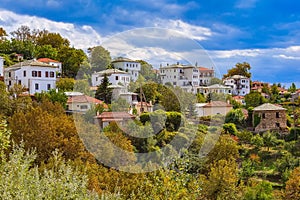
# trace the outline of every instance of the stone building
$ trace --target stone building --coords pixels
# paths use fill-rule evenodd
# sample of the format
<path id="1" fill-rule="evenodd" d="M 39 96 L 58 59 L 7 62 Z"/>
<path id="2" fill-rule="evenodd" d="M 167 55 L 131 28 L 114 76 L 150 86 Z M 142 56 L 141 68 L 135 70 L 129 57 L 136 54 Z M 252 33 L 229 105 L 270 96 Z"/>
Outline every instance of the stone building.
<path id="1" fill-rule="evenodd" d="M 253 117 L 252 115 L 254 131 L 257 132 L 264 132 L 270 130 L 270 131 L 275 130 L 277 130 L 281 132 L 285 132 L 287 130 L 287 126 L 286 124 L 287 120 L 286 115 L 286 109 L 279 106 L 268 103 L 264 104 L 254 108 L 253 111 Z"/>

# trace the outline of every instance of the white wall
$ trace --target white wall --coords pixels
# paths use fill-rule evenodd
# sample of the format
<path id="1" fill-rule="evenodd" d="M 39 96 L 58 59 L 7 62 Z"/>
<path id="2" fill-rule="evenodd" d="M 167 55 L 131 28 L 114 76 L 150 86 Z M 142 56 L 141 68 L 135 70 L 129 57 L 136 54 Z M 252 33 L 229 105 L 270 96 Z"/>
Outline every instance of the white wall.
<path id="1" fill-rule="evenodd" d="M 8 88 L 14 85 L 15 84 L 21 84 L 24 86 L 29 89 L 29 94 L 39 93 L 43 91 L 48 91 L 48 89 L 51 89 L 56 88 L 56 72 L 60 69 L 52 67 L 29 66 L 23 66 L 19 69 L 14 71 L 9 69 L 6 70 L 5 75 L 5 82 L 8 87 Z M 38 75 L 41 74 L 41 77 L 33 77 L 32 74 L 33 71 L 37 71 Z M 54 77 L 50 77 L 50 72 L 54 72 Z M 46 77 L 46 72 L 48 72 L 48 77 Z M 9 77 L 9 72 L 11 73 L 11 77 Z M 36 83 L 38 86 L 38 88 L 36 88 Z M 50 88 L 47 87 L 49 86 Z"/>
<path id="2" fill-rule="evenodd" d="M 139 73 L 139 72 L 141 69 L 141 64 L 138 62 L 131 61 L 133 62 L 131 62 L 122 61 L 118 62 L 114 62 L 113 65 L 116 69 L 121 69 L 125 71 L 128 71 L 132 80 L 135 81 L 137 80 Z"/>
<path id="3" fill-rule="evenodd" d="M 116 74 L 110 74 L 112 75 L 108 76 L 109 82 L 113 85 L 118 85 L 120 83 L 125 86 L 128 86 L 130 82 L 130 75 L 128 74 L 114 73 Z M 98 73 L 93 73 L 92 76 L 92 86 L 97 86 L 101 84 L 104 77 L 99 75 Z"/>
<path id="4" fill-rule="evenodd" d="M 1 56 L 0 59 L 0 76 L 4 76 L 4 60 Z"/>

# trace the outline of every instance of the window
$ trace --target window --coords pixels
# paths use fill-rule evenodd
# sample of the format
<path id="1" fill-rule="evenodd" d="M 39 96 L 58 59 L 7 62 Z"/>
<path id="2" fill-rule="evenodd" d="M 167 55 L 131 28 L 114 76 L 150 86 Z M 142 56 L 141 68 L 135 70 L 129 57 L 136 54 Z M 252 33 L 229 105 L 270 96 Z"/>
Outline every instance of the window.
<path id="1" fill-rule="evenodd" d="M 81 110 L 86 109 L 84 110 L 88 109 L 88 106 L 86 105 L 81 105 L 80 108 Z"/>
<path id="2" fill-rule="evenodd" d="M 280 123 L 277 123 L 275 124 L 278 129 L 280 127 Z"/>
<path id="3" fill-rule="evenodd" d="M 9 81 L 9 86 L 11 86 L 11 81 Z"/>
<path id="4" fill-rule="evenodd" d="M 21 85 L 21 80 L 18 80 L 18 84 Z"/>
<path id="5" fill-rule="evenodd" d="M 32 77 L 37 77 L 37 71 L 32 71 Z"/>
<path id="6" fill-rule="evenodd" d="M 51 84 L 47 84 L 47 90 L 50 90 L 51 88 Z"/>
<path id="7" fill-rule="evenodd" d="M 265 119 L 265 113 L 262 113 L 262 118 Z"/>
<path id="8" fill-rule="evenodd" d="M 115 80 L 118 80 L 120 78 L 117 76 L 116 75 Z"/>
<path id="9" fill-rule="evenodd" d="M 276 118 L 280 118 L 279 112 L 276 112 Z"/>
<path id="10" fill-rule="evenodd" d="M 11 72 L 10 73 L 9 71 L 8 76 L 11 77 Z"/>
<path id="11" fill-rule="evenodd" d="M 174 76 L 174 79 L 176 79 L 176 76 Z"/>
<path id="12" fill-rule="evenodd" d="M 37 82 L 35 85 L 35 90 L 39 90 L 39 84 Z"/>
<path id="13" fill-rule="evenodd" d="M 41 77 L 41 71 L 38 71 L 38 77 Z"/>
<path id="14" fill-rule="evenodd" d="M 96 81 L 98 81 L 98 77 L 96 77 Z"/>
<path id="15" fill-rule="evenodd" d="M 54 72 L 50 72 L 50 77 L 54 78 L 52 77 L 54 77 Z"/>
<path id="16" fill-rule="evenodd" d="M 24 69 L 23 73 L 23 77 L 26 77 L 26 71 Z"/>
<path id="17" fill-rule="evenodd" d="M 47 70 L 45 73 L 45 77 L 49 77 L 49 72 Z"/>

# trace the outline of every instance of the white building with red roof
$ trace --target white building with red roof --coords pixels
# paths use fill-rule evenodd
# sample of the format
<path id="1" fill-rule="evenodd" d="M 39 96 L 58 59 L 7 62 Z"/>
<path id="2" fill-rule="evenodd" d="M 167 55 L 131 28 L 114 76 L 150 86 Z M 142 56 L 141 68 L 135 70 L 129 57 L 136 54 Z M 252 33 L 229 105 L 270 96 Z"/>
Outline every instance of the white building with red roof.
<path id="1" fill-rule="evenodd" d="M 67 111 L 70 112 L 75 112 L 84 113 L 90 109 L 93 105 L 102 104 L 104 108 L 108 108 L 108 106 L 102 101 L 84 94 L 79 92 L 65 92 L 68 98 L 67 103 Z"/>
<path id="2" fill-rule="evenodd" d="M 43 91 L 48 91 L 52 89 L 56 88 L 57 73 L 59 72 L 59 67 L 35 60 L 26 60 L 26 61 L 18 63 L 9 67 L 5 68 L 4 73 L 4 80 L 9 90 L 9 88 L 16 84 L 24 85 L 23 86 L 28 89 L 29 94 L 41 93 Z"/>
<path id="3" fill-rule="evenodd" d="M 122 126 L 123 125 L 125 125 L 128 121 L 133 120 L 136 118 L 135 116 L 126 112 L 102 112 L 101 114 L 96 116 L 95 118 L 95 122 L 99 124 L 101 129 L 102 129 L 107 126 L 112 122 L 115 122 Z"/>
<path id="4" fill-rule="evenodd" d="M 59 70 L 59 73 L 63 72 L 62 71 L 62 63 L 56 60 L 55 60 L 48 58 L 41 58 L 37 59 L 37 61 L 48 64 L 53 66 L 57 66 Z"/>

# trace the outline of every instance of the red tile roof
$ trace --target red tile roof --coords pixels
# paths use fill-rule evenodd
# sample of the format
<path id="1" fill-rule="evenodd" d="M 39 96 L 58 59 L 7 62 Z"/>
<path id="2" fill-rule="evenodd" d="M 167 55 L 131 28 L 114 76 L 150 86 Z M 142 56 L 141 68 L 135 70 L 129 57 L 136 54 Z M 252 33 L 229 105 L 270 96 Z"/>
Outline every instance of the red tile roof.
<path id="1" fill-rule="evenodd" d="M 59 63 L 61 62 L 48 58 L 38 58 L 40 59 L 36 59 L 40 62 L 49 63 L 50 62 L 54 62 Z"/>
<path id="2" fill-rule="evenodd" d="M 199 70 L 202 71 L 213 71 L 215 70 L 203 67 L 199 67 Z"/>
<path id="3" fill-rule="evenodd" d="M 106 109 L 107 107 L 107 105 L 102 101 L 92 97 L 85 95 L 74 95 L 76 96 L 72 96 L 68 97 L 67 103 L 90 103 L 99 104 L 103 104 Z"/>
<path id="4" fill-rule="evenodd" d="M 238 100 L 246 98 L 243 96 L 234 96 L 233 99 Z"/>

